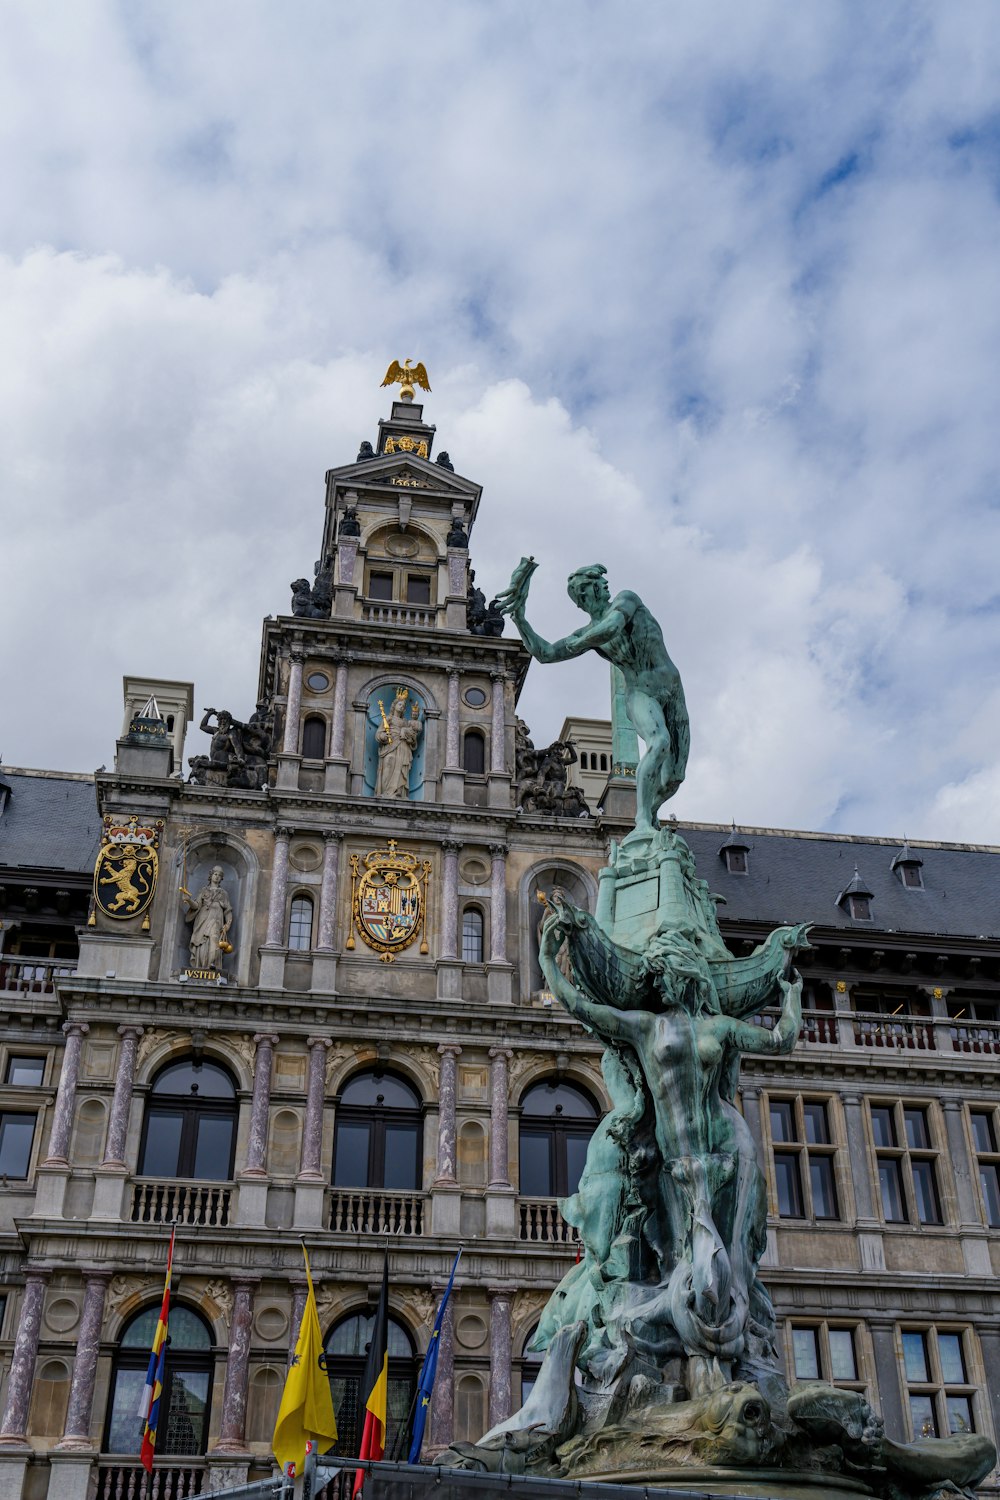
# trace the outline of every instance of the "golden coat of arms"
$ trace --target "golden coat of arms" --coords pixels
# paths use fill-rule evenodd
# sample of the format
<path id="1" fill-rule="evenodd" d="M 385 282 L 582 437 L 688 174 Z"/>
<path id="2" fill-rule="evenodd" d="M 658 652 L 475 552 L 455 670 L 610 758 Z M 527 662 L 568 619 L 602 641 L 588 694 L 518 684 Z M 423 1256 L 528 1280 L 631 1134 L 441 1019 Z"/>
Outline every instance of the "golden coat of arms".
<path id="1" fill-rule="evenodd" d="M 432 867 L 429 861 L 421 861 L 412 853 L 398 850 L 397 840 L 389 840 L 385 848 L 369 852 L 363 859 L 356 855 L 351 856 L 352 884 L 351 911 L 351 928 L 346 944 L 348 950 L 355 949 L 355 931 L 360 935 L 365 944 L 380 954 L 382 962 L 389 963 L 419 937 L 421 955 L 429 952 L 426 933 L 427 882 Z"/>
<path id="2" fill-rule="evenodd" d="M 105 916 L 115 920 L 125 920 L 144 915 L 143 930 L 149 930 L 148 909 L 153 899 L 158 872 L 158 846 L 164 820 L 152 820 L 143 824 L 135 813 L 123 818 L 107 813 L 103 820 L 103 839 L 95 866 L 93 892 L 94 907 Z"/>

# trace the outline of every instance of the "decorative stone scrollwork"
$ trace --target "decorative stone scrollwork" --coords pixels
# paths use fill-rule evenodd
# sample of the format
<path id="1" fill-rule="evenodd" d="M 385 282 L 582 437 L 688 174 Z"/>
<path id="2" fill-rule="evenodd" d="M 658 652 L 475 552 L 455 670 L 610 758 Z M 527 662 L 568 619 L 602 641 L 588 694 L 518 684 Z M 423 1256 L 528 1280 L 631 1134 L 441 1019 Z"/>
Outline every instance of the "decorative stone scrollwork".
<path id="1" fill-rule="evenodd" d="M 227 1282 L 215 1279 L 206 1283 L 204 1287 L 204 1296 L 214 1303 L 228 1330 L 231 1321 L 233 1302 L 232 1292 Z"/>

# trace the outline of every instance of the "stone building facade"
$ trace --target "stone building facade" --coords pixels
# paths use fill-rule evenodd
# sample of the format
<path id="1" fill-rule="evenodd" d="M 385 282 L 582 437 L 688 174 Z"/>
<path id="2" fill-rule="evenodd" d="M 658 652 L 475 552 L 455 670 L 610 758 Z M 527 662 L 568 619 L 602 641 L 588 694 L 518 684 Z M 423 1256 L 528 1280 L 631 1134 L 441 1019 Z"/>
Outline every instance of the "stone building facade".
<path id="1" fill-rule="evenodd" d="M 420 406 L 400 400 L 356 461 L 328 472 L 322 552 L 313 583 L 298 580 L 293 611 L 264 622 L 257 717 L 207 716 L 207 755 L 185 738 L 189 685 L 127 678 L 125 723 L 112 770 L 90 778 L 3 769 L 0 778 L 0 1251 L 2 1258 L 0 1497 L 137 1496 L 138 1398 L 161 1290 L 169 1225 L 177 1223 L 168 1420 L 157 1459 L 170 1495 L 197 1493 L 270 1471 L 270 1433 L 304 1298 L 300 1238 L 308 1243 L 345 1450 L 350 1452 L 365 1334 L 389 1246 L 392 1408 L 402 1418 L 456 1248 L 464 1249 L 441 1349 L 429 1447 L 471 1437 L 510 1412 L 536 1367 L 527 1345 L 544 1303 L 577 1254 L 555 1200 L 574 1185 L 590 1131 L 607 1103 L 597 1046 L 547 995 L 534 952 L 542 894 L 557 886 L 592 910 L 609 843 L 628 831 L 633 787 L 613 775 L 593 816 L 559 817 L 518 807 L 516 706 L 528 658 L 470 594 L 469 547 L 481 490 L 440 457 Z M 794 1054 L 746 1064 L 739 1098 L 765 1161 L 772 1209 L 765 1272 L 778 1311 L 787 1371 L 865 1389 L 898 1437 L 973 1427 L 996 1436 L 1000 1403 L 1000 850 L 697 825 L 682 830 L 722 907 L 724 936 L 738 953 L 779 922 L 812 920 L 803 1038 Z"/>

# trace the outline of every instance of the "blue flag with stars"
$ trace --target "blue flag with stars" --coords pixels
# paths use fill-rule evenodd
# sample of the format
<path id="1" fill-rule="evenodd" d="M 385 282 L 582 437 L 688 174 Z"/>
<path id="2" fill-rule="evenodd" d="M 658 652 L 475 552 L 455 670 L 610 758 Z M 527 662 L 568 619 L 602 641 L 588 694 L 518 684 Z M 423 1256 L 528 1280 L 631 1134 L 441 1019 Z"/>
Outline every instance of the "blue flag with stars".
<path id="1" fill-rule="evenodd" d="M 412 1439 L 408 1459 L 409 1464 L 419 1464 L 425 1427 L 429 1411 L 439 1354 L 442 1324 L 453 1285 L 456 1271 L 462 1251 L 460 1249 L 456 1255 L 449 1280 L 441 1301 L 421 1370 L 418 1386 L 414 1413 Z"/>

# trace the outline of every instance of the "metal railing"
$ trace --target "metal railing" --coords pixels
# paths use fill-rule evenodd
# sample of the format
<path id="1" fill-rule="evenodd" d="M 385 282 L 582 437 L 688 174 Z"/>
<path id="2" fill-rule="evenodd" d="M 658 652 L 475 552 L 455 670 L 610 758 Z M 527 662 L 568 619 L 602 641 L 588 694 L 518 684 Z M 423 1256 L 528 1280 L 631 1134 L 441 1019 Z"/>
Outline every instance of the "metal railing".
<path id="1" fill-rule="evenodd" d="M 57 977 L 72 975 L 76 972 L 76 963 L 65 960 L 41 960 L 7 958 L 0 960 L 0 993 L 14 994 L 39 993 L 53 993 Z"/>
<path id="2" fill-rule="evenodd" d="M 138 1459 L 99 1459 L 95 1500 L 184 1500 L 206 1492 L 207 1468 L 204 1460 L 189 1459 L 176 1461 L 155 1459 L 152 1474 L 148 1476 Z"/>
<path id="3" fill-rule="evenodd" d="M 405 1237 L 420 1237 L 424 1232 L 424 1214 L 426 1199 L 424 1194 L 367 1189 L 348 1190 L 335 1188 L 332 1192 L 330 1227 L 333 1232 L 353 1234 L 394 1235 Z"/>
<path id="4" fill-rule="evenodd" d="M 520 1198 L 518 1204 L 519 1238 L 523 1241 L 575 1244 L 581 1242 L 577 1229 L 566 1222 L 559 1211 L 559 1200 L 544 1198 Z"/>
<path id="5" fill-rule="evenodd" d="M 178 1223 L 189 1226 L 217 1228 L 227 1227 L 230 1223 L 234 1188 L 230 1184 L 177 1180 L 145 1179 L 134 1180 L 130 1217 L 132 1222 L 153 1224 Z"/>

